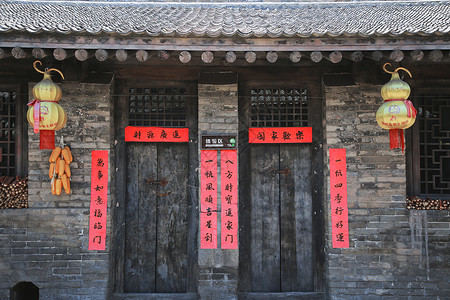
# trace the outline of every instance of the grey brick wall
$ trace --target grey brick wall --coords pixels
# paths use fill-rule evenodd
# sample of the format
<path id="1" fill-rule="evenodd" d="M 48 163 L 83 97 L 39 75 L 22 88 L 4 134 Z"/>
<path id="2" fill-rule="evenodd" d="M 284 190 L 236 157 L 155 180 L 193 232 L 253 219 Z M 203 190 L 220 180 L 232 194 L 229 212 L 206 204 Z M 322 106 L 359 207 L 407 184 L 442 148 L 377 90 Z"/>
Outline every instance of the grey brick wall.
<path id="1" fill-rule="evenodd" d="M 238 134 L 238 106 L 237 83 L 235 84 L 216 85 L 212 84 L 199 84 L 198 89 L 198 117 L 199 141 L 202 134 Z M 198 293 L 201 299 L 209 300 L 226 299 L 236 299 L 237 291 L 237 285 L 239 254 L 238 250 L 221 250 L 220 239 L 218 242 L 218 249 L 199 249 L 198 261 L 199 271 Z M 218 237 L 220 237 L 220 214 L 218 214 Z M 218 211 L 220 211 L 220 189 L 218 189 Z"/>
<path id="2" fill-rule="evenodd" d="M 347 148 L 349 225 L 350 249 L 332 249 L 331 232 L 329 189 L 329 170 L 325 170 L 327 196 L 325 200 L 327 216 L 327 272 L 330 299 L 446 299 L 450 293 L 450 213 L 446 211 L 408 211 L 405 207 L 406 188 L 405 157 L 400 150 L 390 150 L 388 131 L 380 128 L 376 123 L 375 114 L 379 106 L 383 103 L 380 93 L 381 86 L 365 85 L 358 85 L 349 87 L 325 87 L 326 101 L 325 115 L 326 157 L 330 148 Z M 324 164 L 328 167 L 328 156 Z"/>
<path id="3" fill-rule="evenodd" d="M 61 135 L 66 143 L 71 149 L 75 160 L 71 163 L 72 179 L 71 183 L 72 193 L 66 196 L 64 190 L 60 196 L 52 195 L 48 176 L 49 158 L 51 150 L 39 150 L 39 137 L 33 133 L 29 125 L 29 208 L 17 210 L 0 210 L 0 299 L 9 299 L 9 289 L 20 281 L 31 281 L 40 288 L 40 299 L 105 299 L 107 294 L 110 232 L 107 232 L 107 251 L 88 251 L 90 192 L 90 158 L 91 150 L 109 150 L 111 142 L 110 93 L 109 85 L 97 84 L 61 83 L 63 95 L 60 103 L 69 116 L 66 127 L 56 132 L 57 143 Z M 108 230 L 110 224 L 108 219 Z"/>

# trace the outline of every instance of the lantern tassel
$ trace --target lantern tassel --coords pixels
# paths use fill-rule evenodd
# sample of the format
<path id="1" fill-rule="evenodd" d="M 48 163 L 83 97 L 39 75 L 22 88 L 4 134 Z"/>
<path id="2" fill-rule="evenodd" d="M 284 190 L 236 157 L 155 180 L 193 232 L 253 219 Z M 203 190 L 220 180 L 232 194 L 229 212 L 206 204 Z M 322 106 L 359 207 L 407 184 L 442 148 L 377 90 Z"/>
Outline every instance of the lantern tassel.
<path id="1" fill-rule="evenodd" d="M 389 130 L 390 142 L 390 149 L 402 149 L 402 153 L 404 153 L 405 144 L 404 143 L 404 133 L 403 129 L 391 129 Z"/>
<path id="2" fill-rule="evenodd" d="M 40 149 L 54 149 L 55 147 L 55 132 L 52 130 L 40 130 Z"/>

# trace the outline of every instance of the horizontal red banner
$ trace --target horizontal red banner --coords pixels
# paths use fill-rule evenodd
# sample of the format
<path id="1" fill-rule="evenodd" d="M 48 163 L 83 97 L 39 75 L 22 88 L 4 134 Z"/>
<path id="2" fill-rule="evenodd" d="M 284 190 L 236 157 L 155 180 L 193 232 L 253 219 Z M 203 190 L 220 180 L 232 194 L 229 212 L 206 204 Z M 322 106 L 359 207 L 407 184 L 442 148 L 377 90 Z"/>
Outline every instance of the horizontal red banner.
<path id="1" fill-rule="evenodd" d="M 176 128 L 154 127 L 143 127 L 127 126 L 125 129 L 125 142 L 189 142 L 189 132 L 188 128 Z"/>
<path id="2" fill-rule="evenodd" d="M 249 128 L 249 143 L 312 143 L 312 127 L 275 127 L 273 128 Z"/>

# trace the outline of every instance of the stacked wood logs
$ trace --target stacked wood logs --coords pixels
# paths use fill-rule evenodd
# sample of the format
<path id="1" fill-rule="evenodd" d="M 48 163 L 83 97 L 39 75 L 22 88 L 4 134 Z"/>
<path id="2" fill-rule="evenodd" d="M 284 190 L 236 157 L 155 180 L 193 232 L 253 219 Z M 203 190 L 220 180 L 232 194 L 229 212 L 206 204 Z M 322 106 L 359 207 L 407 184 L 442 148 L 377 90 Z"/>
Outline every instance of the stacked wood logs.
<path id="1" fill-rule="evenodd" d="M 414 196 L 412 197 L 408 197 L 407 200 L 407 209 L 426 210 L 450 210 L 450 201 L 444 200 L 439 200 L 437 199 L 433 200 L 428 198 L 426 199 L 422 199 L 418 197 Z"/>
<path id="2" fill-rule="evenodd" d="M 4 176 L 0 178 L 0 209 L 16 208 L 17 209 L 24 208 L 28 207 L 28 177 L 12 177 Z"/>

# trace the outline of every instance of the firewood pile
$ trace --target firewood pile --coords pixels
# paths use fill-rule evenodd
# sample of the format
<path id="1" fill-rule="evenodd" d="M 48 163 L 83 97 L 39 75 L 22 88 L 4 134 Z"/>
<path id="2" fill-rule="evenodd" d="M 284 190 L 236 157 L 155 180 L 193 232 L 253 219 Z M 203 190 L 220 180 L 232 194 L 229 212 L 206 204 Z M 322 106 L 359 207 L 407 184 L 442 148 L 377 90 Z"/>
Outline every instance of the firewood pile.
<path id="1" fill-rule="evenodd" d="M 414 196 L 412 197 L 408 197 L 407 200 L 407 209 L 426 210 L 450 210 L 450 201 L 444 200 L 435 199 L 435 200 L 429 198 L 423 199 L 422 199 L 418 197 Z"/>
<path id="2" fill-rule="evenodd" d="M 28 178 L 16 176 L 17 177 L 2 176 L 0 179 L 0 209 L 17 208 L 17 209 L 24 208 L 28 208 Z"/>

